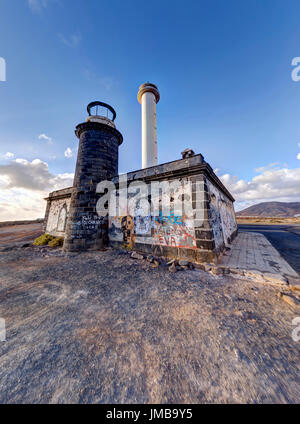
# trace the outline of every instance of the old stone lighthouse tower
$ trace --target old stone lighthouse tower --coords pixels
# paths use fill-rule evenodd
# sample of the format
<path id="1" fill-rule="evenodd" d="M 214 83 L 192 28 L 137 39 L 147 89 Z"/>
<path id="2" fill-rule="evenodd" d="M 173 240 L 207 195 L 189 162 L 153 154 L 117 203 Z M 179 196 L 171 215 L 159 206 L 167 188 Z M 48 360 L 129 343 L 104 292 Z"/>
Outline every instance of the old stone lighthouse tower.
<path id="1" fill-rule="evenodd" d="M 89 115 L 85 122 L 77 125 L 75 133 L 79 139 L 79 146 L 69 214 L 67 224 L 64 245 L 64 250 L 70 251 L 99 249 L 107 243 L 107 227 L 108 223 L 107 218 L 97 216 L 96 207 L 97 201 L 99 197 L 96 192 L 97 184 L 103 180 L 107 180 L 118 174 L 118 153 L 119 145 L 123 142 L 123 138 L 121 134 L 116 128 L 114 121 L 116 117 L 116 112 L 110 105 L 100 102 L 93 102 L 88 105 L 87 110 Z"/>
<path id="2" fill-rule="evenodd" d="M 142 128 L 142 169 L 133 170 L 121 176 L 118 175 L 118 159 L 119 147 L 124 139 L 115 126 L 116 113 L 112 107 L 102 102 L 94 102 L 88 105 L 88 117 L 85 122 L 78 125 L 75 132 L 79 140 L 79 149 L 73 186 L 50 193 L 47 199 L 47 204 L 44 227 L 45 233 L 64 238 L 64 251 L 97 250 L 106 245 L 118 249 L 131 249 L 143 254 L 182 259 L 192 262 L 212 262 L 223 252 L 237 234 L 237 227 L 233 205 L 234 199 L 201 154 L 196 154 L 189 148 L 182 151 L 182 157 L 166 163 L 159 163 L 157 152 L 157 125 L 156 106 L 160 99 L 158 87 L 148 82 L 139 87 L 138 100 L 141 104 Z M 118 210 L 106 217 L 97 210 L 98 200 L 104 200 L 101 195 L 107 193 L 97 193 L 97 184 L 108 180 L 114 186 L 112 200 L 117 200 Z M 140 191 L 149 204 L 158 204 L 160 208 L 143 210 L 142 205 L 146 202 L 139 202 L 132 210 L 132 195 L 136 190 L 137 184 L 144 184 Z M 163 210 L 163 202 L 166 198 L 170 205 L 170 213 Z M 178 204 L 182 206 L 182 211 L 175 214 Z M 152 188 L 159 185 L 160 189 L 156 192 Z M 110 193 L 104 207 L 110 202 Z M 123 201 L 124 192 L 127 202 Z M 171 188 L 175 182 L 177 188 Z"/>

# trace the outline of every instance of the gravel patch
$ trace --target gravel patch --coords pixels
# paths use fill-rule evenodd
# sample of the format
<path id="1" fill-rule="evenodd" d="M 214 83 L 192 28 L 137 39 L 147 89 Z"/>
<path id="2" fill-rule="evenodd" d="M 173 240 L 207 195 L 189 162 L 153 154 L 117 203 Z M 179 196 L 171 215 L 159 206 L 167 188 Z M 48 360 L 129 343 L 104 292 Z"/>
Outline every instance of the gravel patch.
<path id="1" fill-rule="evenodd" d="M 0 316 L 6 320 L 7 342 L 0 342 L 0 403 L 293 403 L 300 402 L 299 360 L 300 343 L 292 340 L 292 321 L 297 315 L 292 306 L 281 299 L 277 288 L 231 275 L 216 275 L 197 269 L 169 273 L 167 265 L 154 266 L 149 261 L 130 258 L 129 254 L 110 249 L 100 252 L 73 254 L 65 253 L 58 249 L 29 247 L 0 252 Z"/>

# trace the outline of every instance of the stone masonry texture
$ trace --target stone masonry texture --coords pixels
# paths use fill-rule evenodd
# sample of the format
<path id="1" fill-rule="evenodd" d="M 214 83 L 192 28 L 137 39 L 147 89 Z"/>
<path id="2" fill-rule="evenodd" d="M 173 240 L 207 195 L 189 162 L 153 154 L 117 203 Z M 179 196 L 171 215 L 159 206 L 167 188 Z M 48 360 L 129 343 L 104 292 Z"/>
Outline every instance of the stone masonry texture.
<path id="1" fill-rule="evenodd" d="M 115 129 L 104 124 L 93 122 L 87 122 L 78 125 L 76 129 L 76 134 L 79 139 L 79 145 L 73 189 L 64 245 L 64 250 L 70 251 L 85 250 L 93 250 L 103 247 L 107 242 L 107 218 L 101 218 L 97 215 L 96 208 L 97 201 L 99 197 L 96 192 L 97 183 L 109 179 L 118 174 L 118 147 L 122 143 L 123 139 L 122 135 Z"/>

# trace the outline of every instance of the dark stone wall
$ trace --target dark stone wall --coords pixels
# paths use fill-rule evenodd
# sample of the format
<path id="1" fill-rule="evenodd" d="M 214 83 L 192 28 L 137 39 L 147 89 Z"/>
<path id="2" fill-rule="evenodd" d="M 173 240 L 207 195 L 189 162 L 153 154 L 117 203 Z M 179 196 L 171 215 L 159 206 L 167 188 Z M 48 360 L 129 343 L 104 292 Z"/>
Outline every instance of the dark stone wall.
<path id="1" fill-rule="evenodd" d="M 83 250 L 92 250 L 102 248 L 107 242 L 107 218 L 99 217 L 96 211 L 96 206 L 99 196 L 96 192 L 97 184 L 103 180 L 107 180 L 118 174 L 118 149 L 123 140 L 122 136 L 116 129 L 104 124 L 93 122 L 88 122 L 77 125 L 76 134 L 79 139 L 79 145 L 70 210 L 67 225 L 64 246 L 64 250 L 72 251 Z"/>

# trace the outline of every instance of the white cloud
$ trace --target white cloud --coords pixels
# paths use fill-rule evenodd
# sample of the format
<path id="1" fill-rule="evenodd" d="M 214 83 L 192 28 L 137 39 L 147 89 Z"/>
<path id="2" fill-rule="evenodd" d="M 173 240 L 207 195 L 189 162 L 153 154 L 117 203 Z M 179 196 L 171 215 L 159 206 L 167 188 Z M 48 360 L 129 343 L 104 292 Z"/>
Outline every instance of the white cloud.
<path id="1" fill-rule="evenodd" d="M 73 150 L 69 147 L 65 150 L 64 155 L 66 158 L 72 158 L 73 156 Z"/>
<path id="2" fill-rule="evenodd" d="M 258 203 L 268 201 L 281 201 L 285 202 L 300 201 L 300 168 L 290 169 L 286 167 L 282 168 L 268 169 L 263 171 L 249 181 L 244 180 L 229 174 L 225 174 L 219 177 L 224 184 L 236 199 L 236 209 L 239 210 L 242 208 Z"/>
<path id="3" fill-rule="evenodd" d="M 0 222 L 3 221 L 26 220 L 26 219 L 31 220 L 39 218 L 43 218 L 45 214 L 46 203 L 44 199 L 45 196 L 41 195 L 41 192 L 34 192 L 22 189 L 13 189 L 4 191 L 0 189 Z"/>
<path id="4" fill-rule="evenodd" d="M 98 84 L 106 90 L 109 91 L 115 86 L 117 82 L 111 77 L 109 76 L 99 76 L 96 72 L 90 71 L 92 70 L 85 68 L 87 69 L 84 69 L 83 73 L 85 77 L 88 81 L 92 81 L 94 84 Z"/>
<path id="5" fill-rule="evenodd" d="M 6 152 L 6 155 L 5 153 L 4 158 L 8 160 L 9 159 L 10 159 L 14 158 L 14 154 L 10 152 Z"/>
<path id="6" fill-rule="evenodd" d="M 48 165 L 47 163 L 40 160 L 41 159 L 36 159 L 31 162 L 24 159 L 19 158 L 5 165 L 0 165 L 0 176 L 8 177 L 8 183 L 5 189 L 18 188 L 28 189 L 35 191 L 39 190 L 40 191 L 56 190 L 60 188 L 65 187 L 69 184 L 72 185 L 72 174 L 62 174 L 54 175 L 49 172 Z"/>
<path id="7" fill-rule="evenodd" d="M 45 134 L 40 134 L 38 137 L 39 140 L 44 140 L 51 144 L 52 142 L 52 138 L 50 137 Z"/>
<path id="8" fill-rule="evenodd" d="M 28 4 L 30 8 L 33 12 L 38 13 L 40 12 L 47 7 L 48 3 L 48 0 L 28 0 Z"/>
<path id="9" fill-rule="evenodd" d="M 73 34 L 67 37 L 61 34 L 58 34 L 59 37 L 62 43 L 69 47 L 74 48 L 78 46 L 82 38 L 80 34 L 76 33 L 77 34 Z"/>
<path id="10" fill-rule="evenodd" d="M 274 162 L 276 163 L 272 163 L 266 166 L 256 168 L 255 171 L 257 173 L 261 173 L 274 168 L 276 167 L 278 170 L 279 168 L 280 163 L 278 162 Z"/>
<path id="11" fill-rule="evenodd" d="M 297 159 L 300 160 L 300 152 L 297 156 Z"/>
<path id="12" fill-rule="evenodd" d="M 55 175 L 50 173 L 47 163 L 35 158 L 32 162 L 19 158 L 6 165 L 0 165 L 0 221 L 11 220 L 33 219 L 44 216 L 46 203 L 43 199 L 47 196 L 49 192 L 72 186 L 74 175 L 68 173 Z"/>

